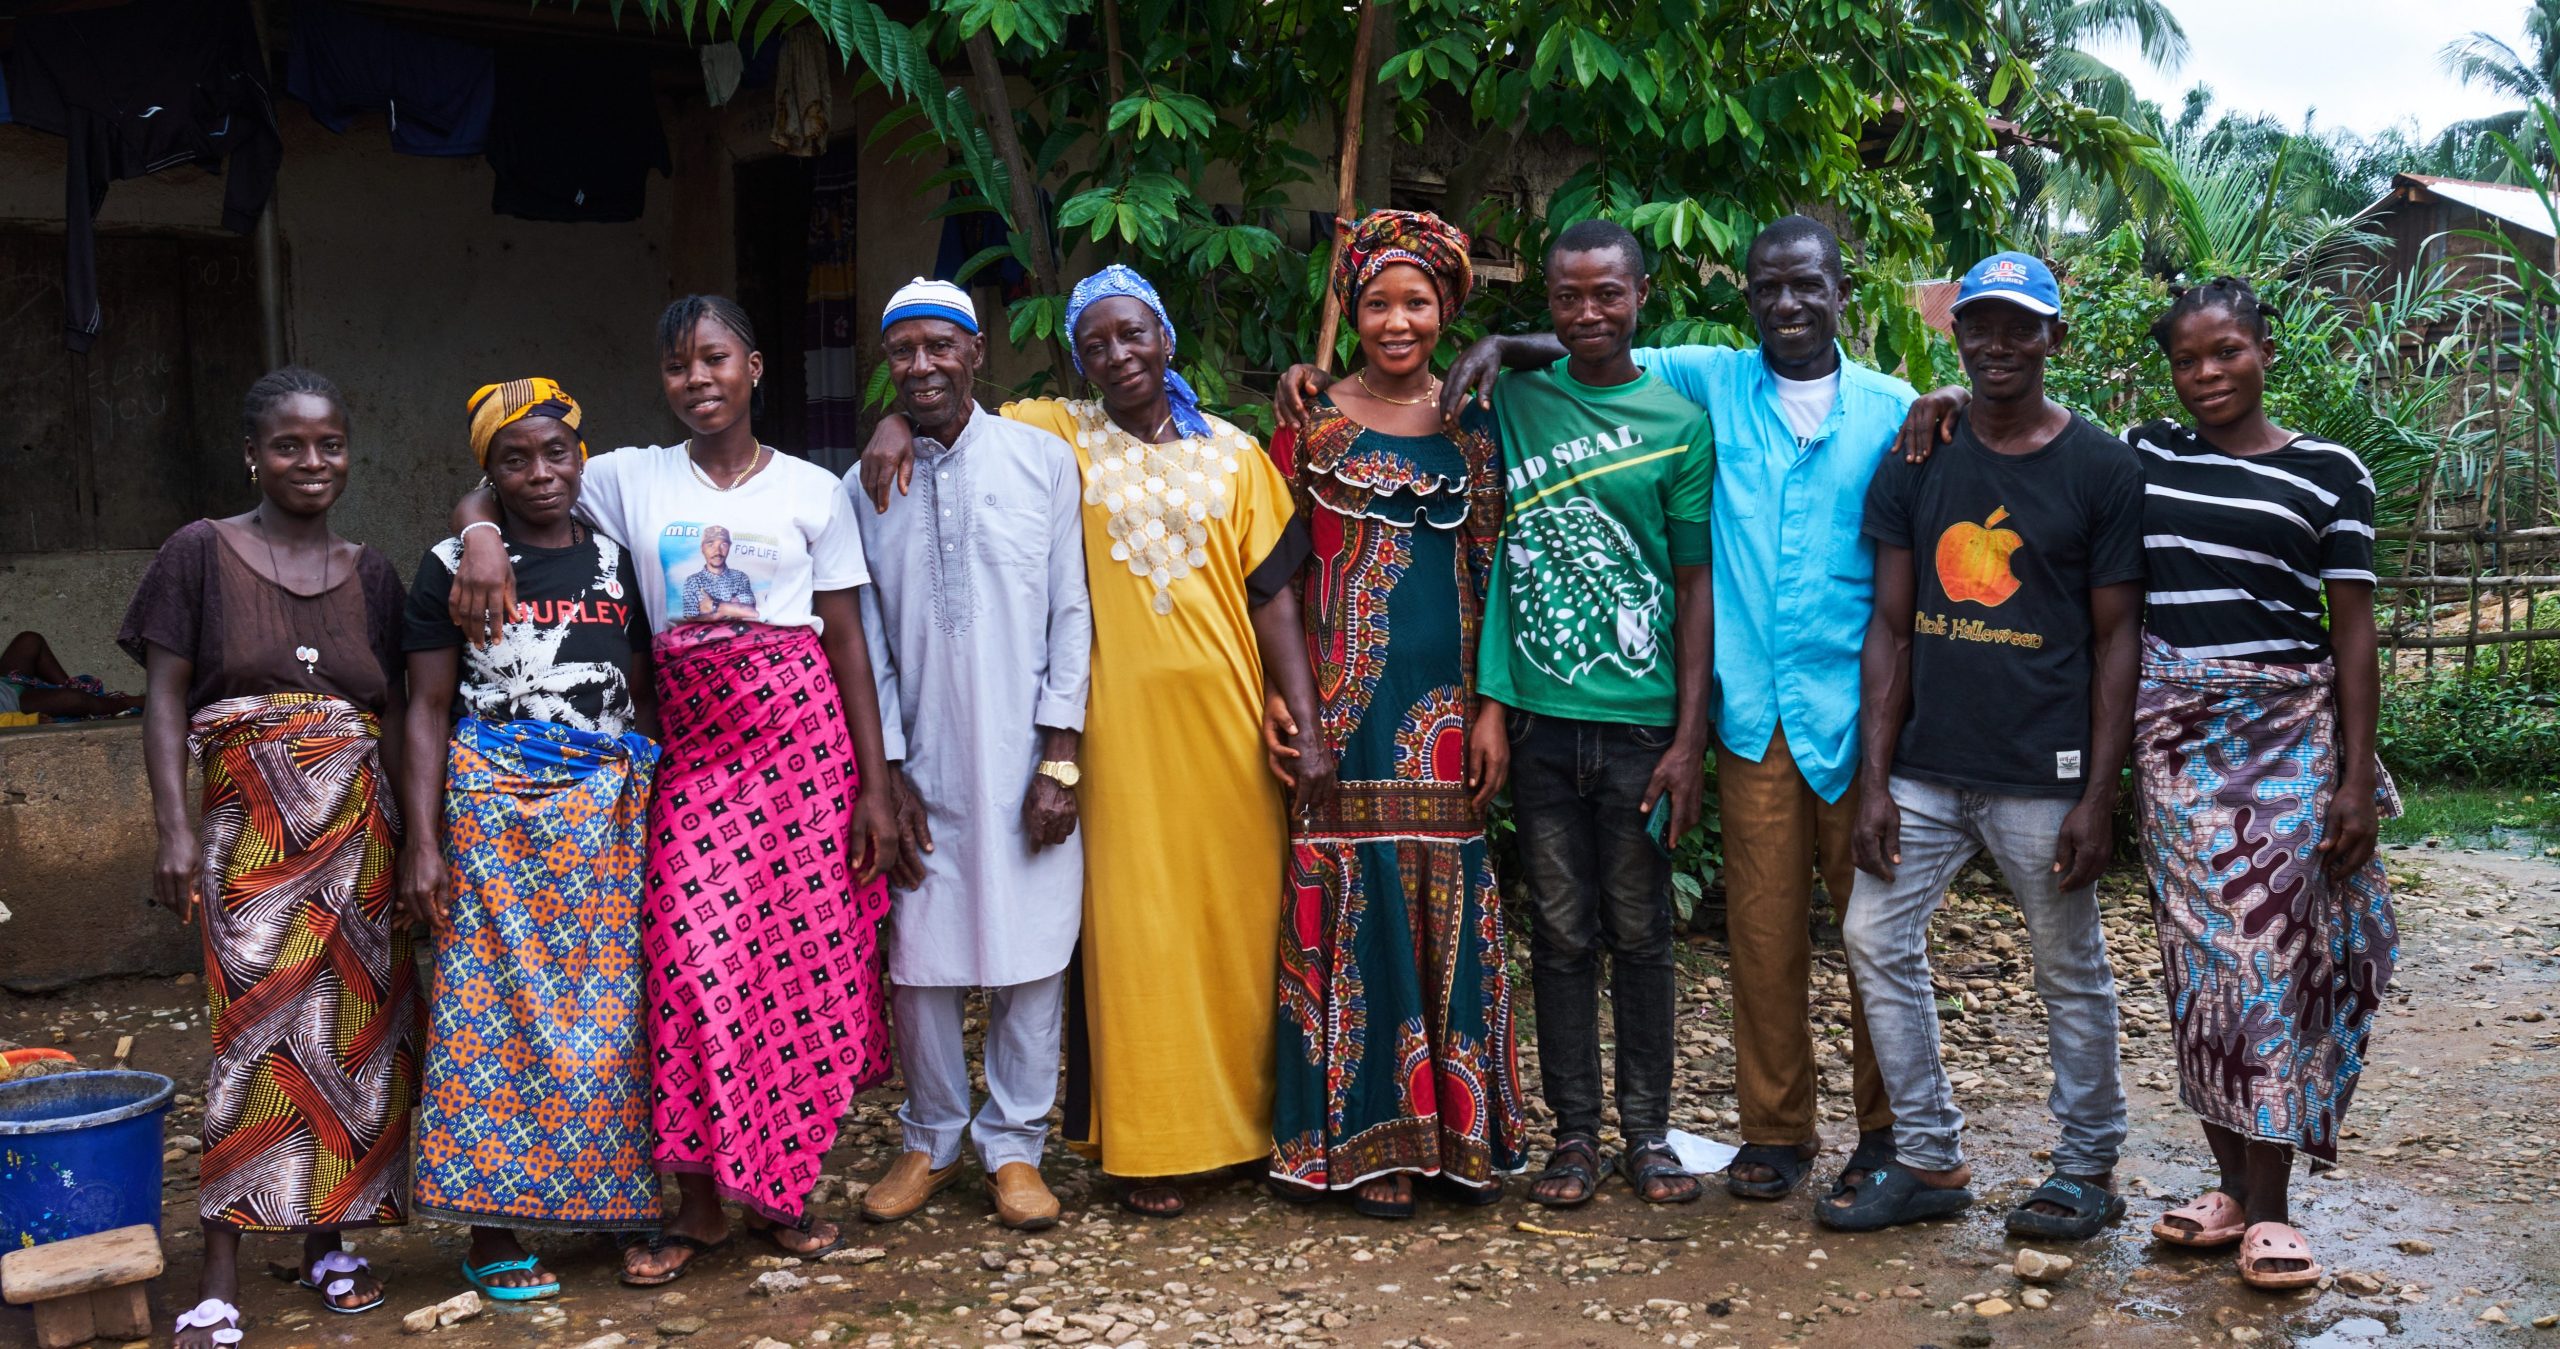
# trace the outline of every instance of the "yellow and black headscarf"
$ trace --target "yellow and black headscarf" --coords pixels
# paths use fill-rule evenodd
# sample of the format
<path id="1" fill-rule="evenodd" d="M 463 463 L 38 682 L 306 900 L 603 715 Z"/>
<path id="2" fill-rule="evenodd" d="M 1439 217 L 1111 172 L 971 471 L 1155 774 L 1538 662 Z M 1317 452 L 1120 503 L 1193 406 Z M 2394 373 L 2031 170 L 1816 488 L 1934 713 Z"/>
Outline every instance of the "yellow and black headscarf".
<path id="1" fill-rule="evenodd" d="M 1338 224 L 1344 240 L 1331 281 L 1346 314 L 1353 310 L 1359 291 L 1389 265 L 1408 262 L 1421 268 L 1434 280 L 1442 301 L 1445 323 L 1462 307 L 1473 285 L 1468 236 L 1433 213 L 1378 209 L 1354 222 Z"/>
<path id="2" fill-rule="evenodd" d="M 580 427 L 582 412 L 579 403 L 551 378 L 533 377 L 482 386 L 467 402 L 470 444 L 476 460 L 485 471 L 488 453 L 496 435 L 503 428 L 529 416 L 551 417 L 560 420 L 576 436 L 582 461 L 588 452 Z"/>

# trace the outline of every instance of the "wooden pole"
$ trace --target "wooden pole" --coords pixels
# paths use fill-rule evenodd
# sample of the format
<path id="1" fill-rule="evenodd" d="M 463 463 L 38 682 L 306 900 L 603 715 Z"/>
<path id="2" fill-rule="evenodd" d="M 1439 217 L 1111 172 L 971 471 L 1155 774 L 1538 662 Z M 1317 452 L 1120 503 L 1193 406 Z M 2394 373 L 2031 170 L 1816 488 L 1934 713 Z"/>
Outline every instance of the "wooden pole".
<path id="1" fill-rule="evenodd" d="M 1376 20 L 1376 0 L 1362 0 L 1350 66 L 1352 77 L 1341 129 L 1336 216 L 1337 226 L 1331 252 L 1332 266 L 1339 267 L 1344 238 L 1340 226 L 1351 221 L 1357 204 L 1355 196 L 1368 86 L 1374 81 L 1369 66 Z M 1340 299 L 1330 284 L 1326 286 L 1315 362 L 1320 370 L 1331 371 L 1341 315 Z"/>

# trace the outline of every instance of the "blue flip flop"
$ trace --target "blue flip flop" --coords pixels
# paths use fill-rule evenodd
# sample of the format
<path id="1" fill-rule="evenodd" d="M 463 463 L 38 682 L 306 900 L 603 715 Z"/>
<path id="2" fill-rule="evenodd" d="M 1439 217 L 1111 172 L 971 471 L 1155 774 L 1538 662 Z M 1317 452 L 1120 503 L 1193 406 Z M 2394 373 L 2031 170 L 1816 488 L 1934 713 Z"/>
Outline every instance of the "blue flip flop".
<path id="1" fill-rule="evenodd" d="M 495 1285 L 487 1281 L 493 1276 L 513 1272 L 530 1272 L 539 1266 L 538 1257 L 528 1255 L 519 1259 L 495 1261 L 474 1268 L 467 1260 L 462 1262 L 462 1271 L 466 1279 L 485 1296 L 500 1302 L 519 1302 L 539 1300 L 557 1295 L 562 1289 L 556 1277 L 543 1284 L 519 1286 Z"/>

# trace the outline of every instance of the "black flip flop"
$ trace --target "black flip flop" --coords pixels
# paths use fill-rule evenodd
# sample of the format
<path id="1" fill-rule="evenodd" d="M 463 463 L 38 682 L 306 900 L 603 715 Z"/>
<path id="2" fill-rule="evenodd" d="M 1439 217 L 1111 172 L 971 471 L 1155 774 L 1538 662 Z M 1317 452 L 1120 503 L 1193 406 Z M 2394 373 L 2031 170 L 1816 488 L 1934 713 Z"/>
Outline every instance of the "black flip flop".
<path id="1" fill-rule="evenodd" d="M 1504 1196 L 1504 1185 L 1498 1178 L 1483 1186 L 1469 1185 L 1443 1175 L 1434 1178 L 1438 1192 L 1453 1203 L 1465 1207 L 1484 1207 L 1499 1203 Z"/>
<path id="2" fill-rule="evenodd" d="M 814 1228 L 815 1216 L 804 1211 L 802 1218 L 794 1224 L 767 1223 L 760 1225 L 751 1222 L 747 1224 L 748 1231 L 774 1248 L 783 1255 L 804 1260 L 815 1260 L 843 1246 L 845 1241 L 843 1225 L 838 1223 L 838 1236 L 834 1241 L 806 1249 L 795 1249 L 785 1244 L 777 1234 L 784 1230 L 806 1235 Z"/>
<path id="3" fill-rule="evenodd" d="M 1267 1175 L 1264 1178 L 1264 1187 L 1271 1196 L 1287 1204 L 1300 1207 L 1310 1206 L 1321 1202 L 1330 1196 L 1330 1190 L 1305 1185 Z"/>
<path id="4" fill-rule="evenodd" d="M 1827 1196 L 1836 1198 L 1851 1188 L 1846 1177 L 1852 1172 L 1868 1172 L 1897 1159 L 1893 1128 L 1889 1126 L 1881 1129 L 1860 1131 L 1857 1144 L 1834 1179 Z"/>
<path id="5" fill-rule="evenodd" d="M 2099 1186 L 2094 1180 L 2063 1175 L 2056 1171 L 2006 1215 L 2006 1229 L 2011 1235 L 2050 1241 L 2084 1241 L 2097 1235 L 2122 1217 L 2128 1208 L 2125 1198 Z M 2067 1209 L 2066 1215 L 2035 1213 L 2028 1205 L 2043 1201 Z"/>
<path id="6" fill-rule="evenodd" d="M 1355 1211 L 1365 1216 L 1384 1219 L 1408 1219 L 1415 1213 L 1415 1202 L 1409 1178 L 1407 1197 L 1402 1201 L 1372 1199 L 1362 1192 L 1366 1186 L 1354 1187 L 1350 1192 L 1351 1204 Z"/>
<path id="7" fill-rule="evenodd" d="M 1639 1200 L 1656 1204 L 1676 1204 L 1694 1202 L 1703 1195 L 1703 1184 L 1682 1165 L 1666 1140 L 1656 1137 L 1636 1142 L 1622 1158 L 1621 1168 Z M 1647 1183 L 1672 1177 L 1686 1184 L 1685 1193 L 1676 1187 L 1666 1197 L 1656 1198 L 1647 1190 Z"/>
<path id="8" fill-rule="evenodd" d="M 1124 1188 L 1119 1195 L 1117 1201 L 1118 1207 L 1129 1213 L 1153 1219 L 1166 1220 L 1180 1217 L 1187 1209 L 1187 1204 L 1176 1187 L 1168 1185 L 1144 1185 Z M 1141 1206 L 1133 1202 L 1133 1196 L 1139 1191 L 1163 1189 L 1175 1195 L 1175 1205 L 1169 1209 L 1152 1209 Z"/>
<path id="9" fill-rule="evenodd" d="M 1852 1202 L 1844 1206 L 1826 1198 L 1812 1205 L 1819 1224 L 1835 1230 L 1854 1232 L 1871 1231 L 1960 1213 L 1971 1205 L 1974 1196 L 1964 1188 L 1938 1188 L 1925 1185 L 1910 1169 L 1894 1161 L 1871 1170 L 1864 1181 L 1846 1191 Z"/>
<path id="10" fill-rule="evenodd" d="M 1785 1199 L 1801 1186 L 1811 1170 L 1811 1161 L 1797 1145 L 1745 1144 L 1729 1163 L 1726 1172 L 1726 1189 L 1737 1198 L 1769 1201 Z M 1775 1173 L 1776 1179 L 1768 1181 L 1747 1181 L 1736 1177 L 1734 1169 L 1746 1165 L 1759 1165 Z"/>
<path id="11" fill-rule="evenodd" d="M 1547 1164 L 1529 1190 L 1530 1199 L 1544 1207 L 1556 1209 L 1576 1208 L 1588 1203 L 1596 1196 L 1600 1171 L 1597 1140 L 1578 1136 L 1569 1136 L 1558 1143 Z M 1541 1194 L 1538 1187 L 1557 1179 L 1572 1179 L 1580 1185 L 1580 1194 L 1568 1199 L 1550 1199 Z"/>
<path id="12" fill-rule="evenodd" d="M 661 1232 L 650 1236 L 645 1244 L 652 1253 L 671 1248 L 682 1248 L 691 1253 L 684 1262 L 658 1276 L 634 1276 L 626 1266 L 620 1277 L 624 1285 L 637 1288 L 651 1288 L 664 1286 L 682 1279 L 700 1259 L 728 1247 L 732 1239 L 726 1236 L 716 1241 L 707 1243 L 681 1234 Z"/>

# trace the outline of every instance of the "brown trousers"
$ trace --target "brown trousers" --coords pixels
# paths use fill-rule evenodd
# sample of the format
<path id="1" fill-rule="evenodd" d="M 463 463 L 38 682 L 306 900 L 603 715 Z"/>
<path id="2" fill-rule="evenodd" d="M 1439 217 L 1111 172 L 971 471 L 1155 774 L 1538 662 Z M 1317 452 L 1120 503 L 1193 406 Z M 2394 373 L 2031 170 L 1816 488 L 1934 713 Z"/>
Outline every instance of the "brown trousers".
<path id="1" fill-rule="evenodd" d="M 1825 803 L 1806 781 L 1793 759 L 1781 726 L 1759 763 L 1738 756 L 1718 742 L 1716 753 L 1726 868 L 1726 900 L 1736 1059 L 1735 1088 L 1745 1143 L 1777 1145 L 1816 1143 L 1814 1055 L 1809 1017 L 1811 881 L 1817 865 L 1835 906 L 1835 921 L 1844 921 L 1856 874 L 1850 845 L 1860 788 L 1854 781 L 1838 802 Z M 1860 1130 L 1888 1128 L 1894 1119 L 1872 1052 L 1853 978 L 1851 1012 L 1854 1099 Z"/>

